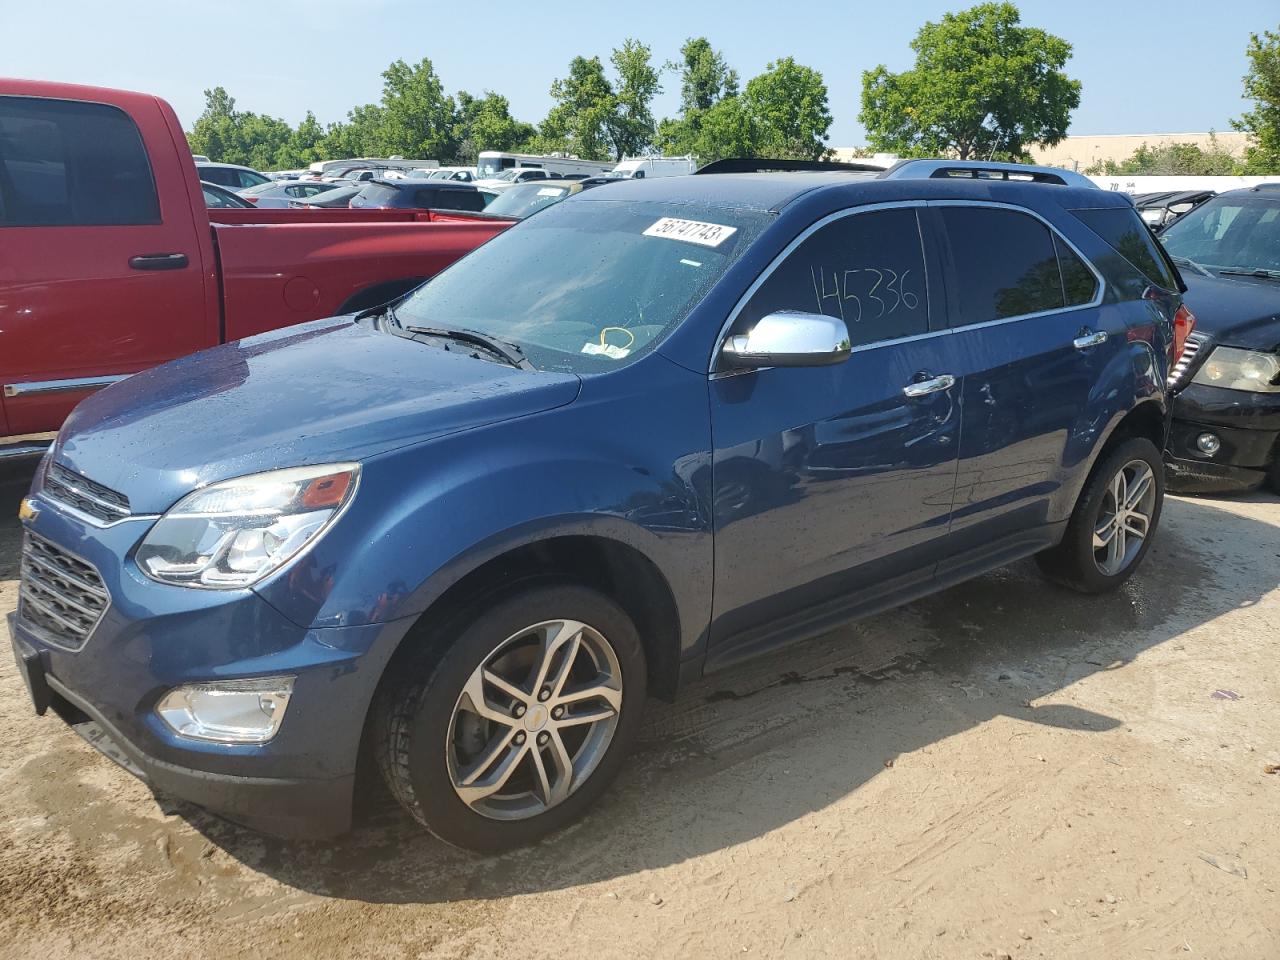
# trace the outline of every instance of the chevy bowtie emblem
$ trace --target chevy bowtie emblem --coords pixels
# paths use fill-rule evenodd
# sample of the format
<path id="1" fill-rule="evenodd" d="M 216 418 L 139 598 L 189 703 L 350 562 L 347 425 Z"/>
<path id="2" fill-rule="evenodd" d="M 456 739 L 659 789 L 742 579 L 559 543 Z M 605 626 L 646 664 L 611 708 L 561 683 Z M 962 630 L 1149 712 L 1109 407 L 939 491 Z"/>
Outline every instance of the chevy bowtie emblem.
<path id="1" fill-rule="evenodd" d="M 32 522 L 38 517 L 40 510 L 36 502 L 30 498 L 25 498 L 21 501 L 18 513 L 19 520 L 23 522 Z"/>

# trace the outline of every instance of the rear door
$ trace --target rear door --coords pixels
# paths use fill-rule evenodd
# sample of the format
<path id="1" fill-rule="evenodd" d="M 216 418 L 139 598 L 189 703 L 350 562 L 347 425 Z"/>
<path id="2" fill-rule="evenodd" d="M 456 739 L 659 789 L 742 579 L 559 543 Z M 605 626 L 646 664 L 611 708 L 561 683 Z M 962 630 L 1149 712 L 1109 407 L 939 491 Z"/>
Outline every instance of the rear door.
<path id="1" fill-rule="evenodd" d="M 961 555 L 1015 549 L 1016 542 L 1052 539 L 1051 523 L 1064 519 L 1063 484 L 1080 469 L 1076 452 L 1100 425 L 1093 422 L 1092 393 L 1107 365 L 1125 349 L 1126 327 L 1120 315 L 1101 307 L 1102 281 L 1067 240 L 1031 212 L 1009 205 L 938 202 L 929 205 L 945 257 L 956 360 L 964 380 L 959 467 L 949 552 Z"/>
<path id="2" fill-rule="evenodd" d="M 211 343 L 204 279 L 191 199 L 161 105 L 153 98 L 133 97 L 130 114 L 114 105 L 48 97 L 0 95 L 0 378 L 9 433 L 22 434 L 55 430 L 74 405 L 94 388 Z M 138 124 L 157 147 L 153 165 Z M 157 180 L 168 183 L 162 204 Z"/>
<path id="3" fill-rule="evenodd" d="M 711 656 L 733 656 L 774 640 L 760 631 L 829 606 L 855 607 L 869 590 L 906 580 L 927 581 L 948 531 L 960 429 L 959 382 L 947 379 L 954 369 L 937 278 L 926 257 L 916 205 L 851 213 L 810 229 L 760 282 L 733 323 L 731 333 L 743 333 L 767 313 L 783 310 L 817 312 L 844 319 L 850 332 L 852 355 L 838 366 L 763 369 L 713 377 L 709 386 L 712 418 L 715 579 Z"/>

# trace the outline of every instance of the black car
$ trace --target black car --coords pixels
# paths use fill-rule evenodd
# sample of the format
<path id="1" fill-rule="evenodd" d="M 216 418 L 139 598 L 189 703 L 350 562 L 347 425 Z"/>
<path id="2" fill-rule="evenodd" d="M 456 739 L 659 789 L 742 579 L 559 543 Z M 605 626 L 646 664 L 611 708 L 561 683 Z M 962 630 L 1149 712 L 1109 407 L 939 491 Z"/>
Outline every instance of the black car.
<path id="1" fill-rule="evenodd" d="M 1219 194 L 1179 218 L 1160 234 L 1160 240 L 1181 268 L 1188 289 L 1184 299 L 1198 320 L 1181 360 L 1171 373 L 1170 386 L 1178 391 L 1173 406 L 1173 424 L 1167 453 L 1171 485 L 1188 493 L 1249 490 L 1265 482 L 1280 493 L 1280 183 Z"/>
<path id="2" fill-rule="evenodd" d="M 471 184 L 445 180 L 426 182 L 420 179 L 405 179 L 400 180 L 379 179 L 369 182 L 348 204 L 353 208 L 409 209 L 431 209 L 476 212 L 483 210 L 494 195 Z"/>
<path id="3" fill-rule="evenodd" d="M 1216 194 L 1215 190 L 1188 190 L 1186 191 L 1164 191 L 1134 194 L 1133 202 L 1143 220 L 1153 229 L 1157 231 L 1168 226 L 1177 219 Z"/>

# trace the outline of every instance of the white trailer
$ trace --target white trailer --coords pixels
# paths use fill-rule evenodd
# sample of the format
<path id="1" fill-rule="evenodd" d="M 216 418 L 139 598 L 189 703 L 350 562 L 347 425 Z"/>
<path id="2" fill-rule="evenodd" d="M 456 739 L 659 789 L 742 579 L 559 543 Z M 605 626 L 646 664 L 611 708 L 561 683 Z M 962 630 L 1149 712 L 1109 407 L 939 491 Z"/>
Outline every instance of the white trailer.
<path id="1" fill-rule="evenodd" d="M 621 179 L 634 179 L 675 176 L 692 174 L 697 170 L 697 164 L 692 156 L 680 157 L 656 157 L 625 158 L 607 174 L 610 178 Z"/>

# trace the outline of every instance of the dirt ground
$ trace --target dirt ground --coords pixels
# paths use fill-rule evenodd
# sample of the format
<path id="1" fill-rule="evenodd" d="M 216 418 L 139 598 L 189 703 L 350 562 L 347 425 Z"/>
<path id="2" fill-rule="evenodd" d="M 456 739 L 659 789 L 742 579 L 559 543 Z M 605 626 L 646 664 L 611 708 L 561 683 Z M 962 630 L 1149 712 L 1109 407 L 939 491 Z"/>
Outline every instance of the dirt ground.
<path id="1" fill-rule="evenodd" d="M 693 957 L 1062 958 L 1203 957 L 1270 960 L 1280 957 L 1280 778 L 1264 769 L 1280 762 L 1280 499 L 1169 500 L 1158 542 L 1141 575 L 1117 596 L 1087 599 L 1052 588 L 1022 564 L 703 682 L 672 706 L 652 701 L 639 750 L 605 800 L 584 823 L 534 848 L 490 859 L 453 851 L 421 833 L 384 797 L 375 797 L 354 833 L 331 844 L 289 844 L 242 831 L 188 806 L 159 799 L 51 717 L 34 717 L 6 648 L 0 658 L 0 958 L 292 958 Z M 0 615 L 16 604 L 19 477 L 0 488 Z"/>

